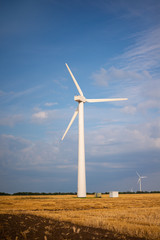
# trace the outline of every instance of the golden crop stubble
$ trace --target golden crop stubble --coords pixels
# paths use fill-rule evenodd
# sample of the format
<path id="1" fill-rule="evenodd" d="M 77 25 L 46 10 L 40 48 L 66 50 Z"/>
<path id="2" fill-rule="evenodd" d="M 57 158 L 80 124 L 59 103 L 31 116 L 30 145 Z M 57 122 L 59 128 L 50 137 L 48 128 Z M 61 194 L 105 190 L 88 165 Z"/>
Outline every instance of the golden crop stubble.
<path id="1" fill-rule="evenodd" d="M 92 196 L 87 197 L 89 198 L 80 199 L 73 196 L 14 196 L 0 197 L 0 205 L 1 213 L 17 213 L 21 212 L 34 214 L 56 219 L 63 221 L 68 221 L 86 226 L 98 227 L 115 231 L 121 233 L 131 235 L 129 236 L 145 237 L 149 239 L 156 239 L 160 238 L 160 194 L 139 194 L 127 195 L 123 194 L 118 198 L 111 198 L 107 195 L 102 195 L 102 198 L 95 198 Z"/>

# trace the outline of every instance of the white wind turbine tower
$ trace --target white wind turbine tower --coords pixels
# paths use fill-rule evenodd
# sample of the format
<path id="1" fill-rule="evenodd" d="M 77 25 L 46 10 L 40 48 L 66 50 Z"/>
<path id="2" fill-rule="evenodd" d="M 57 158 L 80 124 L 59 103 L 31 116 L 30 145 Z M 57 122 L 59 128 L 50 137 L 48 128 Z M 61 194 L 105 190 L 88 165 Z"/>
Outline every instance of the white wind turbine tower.
<path id="1" fill-rule="evenodd" d="M 146 176 L 140 176 L 138 172 L 136 172 L 139 178 L 137 183 L 139 183 L 140 187 L 140 193 L 142 190 L 142 188 L 141 185 L 142 187 L 141 183 L 141 179 L 146 178 L 148 177 Z"/>
<path id="2" fill-rule="evenodd" d="M 77 196 L 80 197 L 86 197 L 86 183 L 85 164 L 85 152 L 84 133 L 84 103 L 86 102 L 93 103 L 98 102 L 102 102 L 119 101 L 128 100 L 127 98 L 123 98 L 103 99 L 87 99 L 85 98 L 81 89 L 71 71 L 67 64 L 66 65 L 66 66 L 73 80 L 80 95 L 76 96 L 74 96 L 74 100 L 78 102 L 78 106 L 75 112 L 74 113 L 72 118 L 62 138 L 62 141 L 70 128 L 75 119 L 79 112 L 79 138 L 78 145 L 79 143 L 78 150 L 78 183 Z"/>

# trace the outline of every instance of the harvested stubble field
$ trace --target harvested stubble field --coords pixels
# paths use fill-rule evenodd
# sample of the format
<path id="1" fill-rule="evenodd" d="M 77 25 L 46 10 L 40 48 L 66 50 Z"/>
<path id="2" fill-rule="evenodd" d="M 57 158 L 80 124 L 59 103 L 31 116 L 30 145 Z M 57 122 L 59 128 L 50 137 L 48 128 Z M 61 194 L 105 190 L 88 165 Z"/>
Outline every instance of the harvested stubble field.
<path id="1" fill-rule="evenodd" d="M 94 196 L 88 196 L 87 198 L 81 199 L 74 196 L 4 196 L 0 196 L 0 215 L 2 224 L 0 229 L 3 236 L 6 237 L 2 239 L 12 239 L 17 240 L 22 239 L 42 239 L 46 240 L 50 239 L 96 239 L 156 239 L 160 239 L 160 194 L 126 194 L 118 196 L 120 198 L 111 198 L 107 195 L 102 195 L 102 198 L 94 198 Z M 43 229 L 40 223 L 44 218 L 47 224 L 44 226 L 44 231 L 39 238 L 35 236 L 33 238 L 30 236 L 35 234 L 33 231 L 32 226 L 26 225 L 26 228 L 18 230 L 22 233 L 21 234 L 13 235 L 13 229 L 9 231 L 12 225 L 8 220 L 12 218 L 12 222 L 18 221 L 23 223 L 29 219 L 33 219 L 29 224 L 35 226 L 34 221 L 37 222 L 39 218 L 39 226 L 41 231 Z M 57 233 L 54 230 L 54 236 L 52 227 L 57 228 L 53 226 L 58 226 Z M 8 230 L 7 225 L 3 226 L 3 222 L 8 222 Z M 68 232 L 62 231 L 68 227 Z M 12 236 L 9 236 L 9 232 L 12 232 Z M 7 233 L 7 238 L 5 235 L 5 230 Z M 90 232 L 90 237 L 86 234 Z M 52 238 L 51 237 L 51 231 L 52 233 Z"/>

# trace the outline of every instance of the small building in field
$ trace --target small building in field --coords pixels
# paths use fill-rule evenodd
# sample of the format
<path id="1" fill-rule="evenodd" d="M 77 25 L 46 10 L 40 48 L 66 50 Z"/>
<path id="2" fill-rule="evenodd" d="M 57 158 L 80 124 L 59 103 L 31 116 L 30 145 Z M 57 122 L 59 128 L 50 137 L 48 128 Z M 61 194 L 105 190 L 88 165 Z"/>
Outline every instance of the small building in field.
<path id="1" fill-rule="evenodd" d="M 118 191 L 111 191 L 109 194 L 110 197 L 118 197 L 119 195 Z"/>
<path id="2" fill-rule="evenodd" d="M 95 197 L 97 198 L 101 198 L 101 193 L 95 193 Z"/>

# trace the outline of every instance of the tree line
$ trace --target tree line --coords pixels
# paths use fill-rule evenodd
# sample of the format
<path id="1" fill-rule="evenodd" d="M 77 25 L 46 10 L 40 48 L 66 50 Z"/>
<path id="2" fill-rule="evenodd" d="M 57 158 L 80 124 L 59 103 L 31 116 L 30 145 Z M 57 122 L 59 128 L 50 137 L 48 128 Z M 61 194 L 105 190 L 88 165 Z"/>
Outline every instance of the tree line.
<path id="1" fill-rule="evenodd" d="M 18 192 L 10 194 L 11 193 L 0 192 L 0 196 L 13 196 L 17 195 L 19 196 L 34 195 L 77 195 L 77 193 L 75 192 L 56 192 L 52 193 L 38 192 Z M 145 194 L 152 193 L 150 194 L 155 193 L 160 193 L 160 191 L 141 191 L 141 192 L 139 191 L 135 192 L 127 191 L 125 192 L 119 192 L 119 194 Z M 95 194 L 95 192 L 93 193 L 87 193 L 87 195 L 91 195 Z M 109 192 L 103 192 L 105 193 L 101 193 L 104 194 L 109 194 Z"/>

